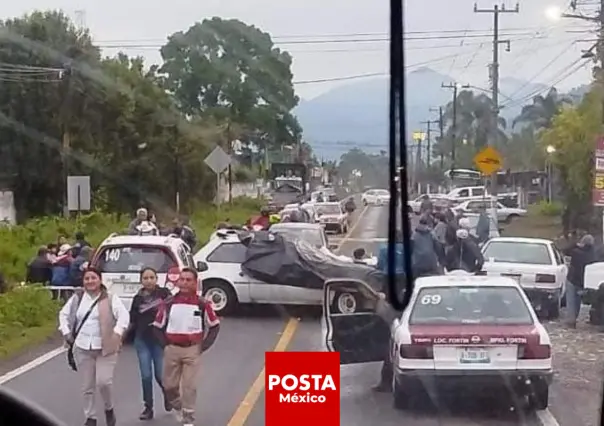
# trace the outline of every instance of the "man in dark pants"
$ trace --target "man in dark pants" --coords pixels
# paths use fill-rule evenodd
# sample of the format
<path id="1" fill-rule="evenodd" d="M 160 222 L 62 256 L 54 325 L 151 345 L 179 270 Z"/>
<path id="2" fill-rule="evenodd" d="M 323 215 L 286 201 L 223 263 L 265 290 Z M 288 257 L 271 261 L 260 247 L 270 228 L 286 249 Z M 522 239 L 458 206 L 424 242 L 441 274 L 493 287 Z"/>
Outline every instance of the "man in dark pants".
<path id="1" fill-rule="evenodd" d="M 379 249 L 377 269 L 381 271 L 383 276 L 384 282 L 382 293 L 380 293 L 381 299 L 377 302 L 376 313 L 390 325 L 400 314 L 395 310 L 386 302 L 386 298 L 388 281 L 388 247 L 386 244 Z M 404 291 L 405 269 L 405 249 L 402 232 L 397 231 L 395 243 L 395 276 L 397 292 L 400 294 Z M 380 382 L 372 389 L 377 392 L 390 392 L 392 385 L 392 366 L 390 362 L 390 354 L 387 353 L 383 362 Z"/>

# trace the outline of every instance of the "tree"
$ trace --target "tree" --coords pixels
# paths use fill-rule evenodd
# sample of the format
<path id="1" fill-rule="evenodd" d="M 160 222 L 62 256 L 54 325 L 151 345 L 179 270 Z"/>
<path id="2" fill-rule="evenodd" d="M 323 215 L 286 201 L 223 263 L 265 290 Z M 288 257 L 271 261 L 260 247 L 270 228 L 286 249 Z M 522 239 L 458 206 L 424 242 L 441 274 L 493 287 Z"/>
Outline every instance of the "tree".
<path id="1" fill-rule="evenodd" d="M 386 187 L 389 181 L 389 158 L 383 155 L 367 154 L 362 150 L 358 148 L 354 148 L 342 155 L 339 162 L 338 169 L 338 175 L 346 181 L 352 178 L 354 170 L 361 172 L 361 179 L 363 186 Z"/>
<path id="2" fill-rule="evenodd" d="M 221 140 L 223 130 L 212 120 L 185 119 L 175 107 L 172 97 L 156 84 L 155 76 L 145 70 L 142 59 L 120 55 L 102 60 L 87 31 L 78 29 L 61 12 L 35 12 L 30 15 L 1 23 L 0 30 L 4 44 L 0 52 L 0 78 L 0 149 L 4 184 L 14 189 L 16 206 L 20 217 L 60 212 L 64 185 L 62 153 L 68 153 L 68 173 L 91 175 L 93 190 L 103 186 L 111 209 L 115 211 L 132 211 L 142 199 L 156 209 L 168 210 L 173 207 L 177 186 L 183 202 L 213 197 L 215 180 L 203 161 L 210 148 Z M 71 149 L 62 149 L 63 135 L 69 135 Z"/>
<path id="3" fill-rule="evenodd" d="M 471 91 L 465 90 L 458 93 L 457 104 L 456 131 L 456 167 L 473 167 L 472 159 L 477 152 L 489 144 L 491 136 L 491 129 L 495 126 L 493 122 L 493 104 L 491 99 L 483 94 L 476 95 Z M 453 101 L 446 106 L 444 117 L 446 121 L 446 133 L 442 140 L 435 143 L 434 154 L 438 156 L 442 154 L 447 158 L 451 159 L 453 134 Z M 508 139 L 506 132 L 506 120 L 500 117 L 496 126 L 498 139 L 496 145 L 499 147 L 504 146 Z"/>
<path id="4" fill-rule="evenodd" d="M 520 114 L 513 122 L 513 127 L 520 123 L 526 123 L 530 125 L 536 130 L 550 127 L 553 119 L 563 106 L 571 103 L 571 99 L 565 96 L 560 97 L 556 88 L 551 88 L 548 92 L 546 96 L 540 95 L 533 97 L 532 104 L 523 106 Z"/>
<path id="5" fill-rule="evenodd" d="M 181 113 L 194 116 L 212 116 L 219 121 L 228 120 L 238 123 L 245 128 L 245 135 L 239 135 L 240 140 L 262 145 L 280 145 L 298 142 L 301 136 L 301 127 L 291 112 L 299 100 L 294 92 L 291 69 L 292 59 L 288 53 L 274 47 L 270 35 L 253 26 L 249 26 L 236 19 L 225 20 L 215 17 L 195 24 L 185 32 L 177 32 L 170 36 L 167 44 L 160 49 L 164 64 L 157 70 L 164 85 L 174 96 Z"/>
<path id="6" fill-rule="evenodd" d="M 547 146 L 552 145 L 557 149 L 552 157 L 552 162 L 560 173 L 564 188 L 565 205 L 573 207 L 569 208 L 570 218 L 568 226 L 572 228 L 585 228 L 593 219 L 591 203 L 591 196 L 593 177 L 593 156 L 596 139 L 601 131 L 602 104 L 600 94 L 595 90 L 587 94 L 578 106 L 565 108 L 554 117 L 551 123 L 551 127 L 543 131 L 540 136 L 540 141 L 543 150 Z"/>

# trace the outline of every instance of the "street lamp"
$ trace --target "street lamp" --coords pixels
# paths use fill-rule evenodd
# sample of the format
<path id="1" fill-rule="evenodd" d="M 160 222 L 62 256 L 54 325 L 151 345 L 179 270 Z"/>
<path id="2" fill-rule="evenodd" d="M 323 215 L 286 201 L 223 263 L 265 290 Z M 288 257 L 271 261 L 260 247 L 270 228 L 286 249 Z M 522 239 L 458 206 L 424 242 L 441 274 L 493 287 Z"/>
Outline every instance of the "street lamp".
<path id="1" fill-rule="evenodd" d="M 552 145 L 548 145 L 546 148 L 547 157 L 546 155 L 546 168 L 547 182 L 548 202 L 552 203 L 552 185 L 553 171 L 552 167 L 551 156 L 556 152 L 556 148 Z"/>

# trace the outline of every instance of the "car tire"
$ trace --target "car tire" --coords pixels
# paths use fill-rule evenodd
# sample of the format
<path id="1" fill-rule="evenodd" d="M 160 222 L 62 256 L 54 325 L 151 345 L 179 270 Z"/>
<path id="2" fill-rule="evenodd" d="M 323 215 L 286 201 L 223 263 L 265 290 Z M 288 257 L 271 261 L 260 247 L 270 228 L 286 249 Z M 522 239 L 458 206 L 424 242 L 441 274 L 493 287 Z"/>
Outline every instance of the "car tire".
<path id="1" fill-rule="evenodd" d="M 555 320 L 559 318 L 560 316 L 561 303 L 561 299 L 559 295 L 551 302 L 547 309 L 546 317 L 547 320 Z"/>
<path id="2" fill-rule="evenodd" d="M 504 222 L 504 223 L 508 224 L 510 223 L 515 219 L 520 217 L 519 215 L 515 214 L 511 214 L 507 216 Z"/>
<path id="3" fill-rule="evenodd" d="M 368 205 L 367 200 L 363 199 L 362 202 L 363 205 L 366 206 Z"/>
<path id="4" fill-rule="evenodd" d="M 600 326 L 604 325 L 604 288 L 601 287 L 599 290 L 594 293 L 594 297 L 591 301 L 591 305 L 589 313 L 589 320 L 590 324 Z"/>
<path id="5" fill-rule="evenodd" d="M 203 282 L 203 296 L 208 298 L 208 299 L 212 304 L 216 313 L 223 316 L 233 313 L 237 308 L 239 304 L 236 292 L 230 284 L 223 280 L 215 279 L 211 279 Z M 215 297 L 221 299 L 217 304 Z"/>
<path id="6" fill-rule="evenodd" d="M 344 314 L 351 314 L 357 312 L 361 306 L 361 302 L 360 297 L 356 294 L 351 293 L 347 292 L 339 292 L 335 294 L 333 301 L 332 308 L 333 312 Z"/>
<path id="7" fill-rule="evenodd" d="M 408 409 L 411 405 L 410 401 L 411 395 L 405 390 L 403 385 L 399 384 L 399 380 L 393 379 L 392 389 L 393 399 L 393 405 L 395 409 L 400 410 L 404 410 Z"/>
<path id="8" fill-rule="evenodd" d="M 544 382 L 538 382 L 532 384 L 532 392 L 528 396 L 529 408 L 533 410 L 544 410 L 548 407 L 549 401 L 549 385 Z"/>

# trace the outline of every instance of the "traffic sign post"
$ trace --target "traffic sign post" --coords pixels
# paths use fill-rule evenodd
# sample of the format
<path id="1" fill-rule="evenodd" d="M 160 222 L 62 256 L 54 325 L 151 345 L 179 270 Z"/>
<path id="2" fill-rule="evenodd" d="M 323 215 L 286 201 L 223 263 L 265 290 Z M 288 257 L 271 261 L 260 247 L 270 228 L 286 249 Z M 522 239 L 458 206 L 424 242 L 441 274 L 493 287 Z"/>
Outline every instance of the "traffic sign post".
<path id="1" fill-rule="evenodd" d="M 501 156 L 498 151 L 493 148 L 489 146 L 485 148 L 477 154 L 476 154 L 474 158 L 474 162 L 478 170 L 482 172 L 485 175 L 491 175 L 499 171 L 502 167 L 502 160 Z"/>
<path id="2" fill-rule="evenodd" d="M 474 162 L 479 171 L 483 173 L 483 175 L 489 175 L 491 178 L 491 206 L 489 215 L 491 220 L 498 224 L 497 213 L 497 204 L 496 181 L 496 174 L 502 167 L 502 159 L 500 154 L 495 148 L 488 146 L 474 156 Z"/>
<path id="3" fill-rule="evenodd" d="M 204 160 L 205 164 L 212 169 L 216 175 L 217 179 L 216 196 L 216 202 L 218 206 L 220 203 L 220 176 L 223 171 L 231 164 L 232 160 L 230 156 L 218 145 Z"/>
<path id="4" fill-rule="evenodd" d="M 604 136 L 600 136 L 596 142 L 594 152 L 594 176 L 592 194 L 592 202 L 595 207 L 604 207 Z M 602 209 L 602 215 L 601 219 L 604 233 L 604 209 Z"/>

